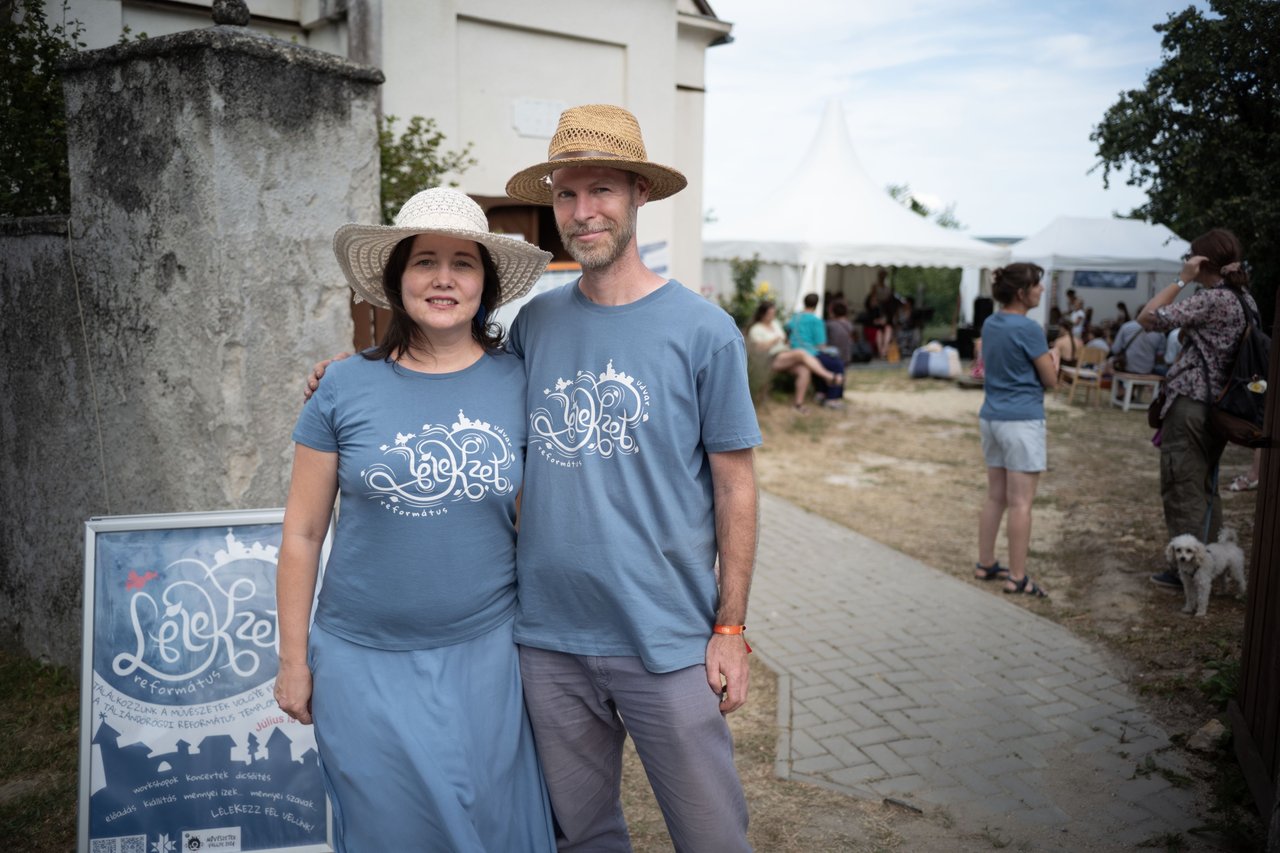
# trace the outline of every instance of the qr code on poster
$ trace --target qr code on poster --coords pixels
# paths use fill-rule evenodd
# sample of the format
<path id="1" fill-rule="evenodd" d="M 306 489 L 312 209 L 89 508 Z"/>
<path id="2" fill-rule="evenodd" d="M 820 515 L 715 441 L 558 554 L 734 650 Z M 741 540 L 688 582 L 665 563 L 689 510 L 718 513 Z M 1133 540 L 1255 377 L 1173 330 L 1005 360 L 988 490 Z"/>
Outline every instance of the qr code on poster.
<path id="1" fill-rule="evenodd" d="M 146 835 L 141 835 L 101 839 L 93 839 L 90 843 L 90 853 L 146 853 Z"/>

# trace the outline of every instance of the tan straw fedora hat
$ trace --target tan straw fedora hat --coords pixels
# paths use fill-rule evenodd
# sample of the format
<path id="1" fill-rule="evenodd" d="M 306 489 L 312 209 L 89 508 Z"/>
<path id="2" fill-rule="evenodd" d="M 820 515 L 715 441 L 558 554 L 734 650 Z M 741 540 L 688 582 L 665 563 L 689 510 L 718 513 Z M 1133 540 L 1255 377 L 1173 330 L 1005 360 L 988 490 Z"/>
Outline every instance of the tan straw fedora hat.
<path id="1" fill-rule="evenodd" d="M 357 300 L 364 300 L 383 308 L 390 308 L 383 286 L 383 275 L 393 249 L 404 238 L 426 233 L 437 234 L 474 241 L 486 247 L 496 267 L 500 284 L 498 299 L 500 305 L 524 295 L 540 277 L 552 255 L 525 241 L 490 232 L 486 216 L 477 203 L 460 191 L 448 188 L 432 188 L 417 193 L 402 206 L 392 226 L 349 224 L 341 226 L 335 234 L 333 244 L 336 257 Z"/>
<path id="2" fill-rule="evenodd" d="M 568 109 L 561 114 L 557 129 L 549 144 L 547 161 L 520 171 L 507 182 L 506 193 L 513 198 L 534 204 L 551 204 L 550 174 L 557 169 L 578 166 L 601 166 L 634 172 L 645 177 L 650 184 L 649 200 L 659 200 L 673 195 L 687 186 L 687 180 L 678 170 L 648 161 L 638 121 L 628 110 L 612 105 L 585 105 Z"/>

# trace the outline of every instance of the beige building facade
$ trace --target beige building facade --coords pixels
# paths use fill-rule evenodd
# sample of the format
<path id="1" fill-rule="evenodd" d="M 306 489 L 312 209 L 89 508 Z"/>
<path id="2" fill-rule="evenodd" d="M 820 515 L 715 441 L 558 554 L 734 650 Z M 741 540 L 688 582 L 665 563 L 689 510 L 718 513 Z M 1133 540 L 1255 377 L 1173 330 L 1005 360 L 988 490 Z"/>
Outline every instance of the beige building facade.
<path id="1" fill-rule="evenodd" d="M 572 105 L 599 102 L 623 105 L 639 117 L 650 159 L 679 168 L 689 179 L 689 189 L 648 209 L 640 219 L 638 237 L 650 266 L 698 291 L 702 286 L 704 58 L 707 48 L 730 41 L 731 24 L 718 18 L 706 0 L 632 0 L 604 3 L 575 0 L 250 0 L 251 29 L 380 67 L 387 77 L 381 92 L 382 113 L 403 118 L 419 115 L 435 119 L 451 150 L 470 142 L 477 164 L 457 178 L 462 189 L 477 198 L 489 210 L 494 226 L 561 252 L 549 212 L 510 203 L 503 192 L 507 178 L 517 170 L 544 159 L 560 110 Z M 89 48 L 113 45 L 123 34 L 157 36 L 210 25 L 210 0 L 71 0 L 66 15 L 82 23 Z M 62 17 L 61 0 L 47 0 L 50 19 Z"/>

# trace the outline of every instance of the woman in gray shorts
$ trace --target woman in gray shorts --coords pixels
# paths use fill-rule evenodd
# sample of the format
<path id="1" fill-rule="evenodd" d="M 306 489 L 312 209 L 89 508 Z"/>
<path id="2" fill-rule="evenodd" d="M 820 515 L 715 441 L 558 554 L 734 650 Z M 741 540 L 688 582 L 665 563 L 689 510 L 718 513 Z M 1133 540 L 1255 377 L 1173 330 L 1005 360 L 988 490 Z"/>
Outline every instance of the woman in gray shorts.
<path id="1" fill-rule="evenodd" d="M 979 518 L 979 557 L 974 576 L 984 580 L 1003 579 L 1005 593 L 1044 596 L 1045 592 L 1025 573 L 1031 526 L 1031 510 L 1040 472 L 1046 469 L 1044 390 L 1057 386 L 1058 354 L 1048 348 L 1042 326 L 1026 317 L 1028 310 L 1039 304 L 1043 291 L 1041 267 L 1028 263 L 1015 263 L 993 272 L 992 295 L 1002 308 L 986 320 L 981 331 L 985 376 L 983 405 L 979 413 L 982 447 L 987 466 L 988 490 Z M 1007 509 L 1008 569 L 1000 565 L 995 556 L 996 536 Z"/>

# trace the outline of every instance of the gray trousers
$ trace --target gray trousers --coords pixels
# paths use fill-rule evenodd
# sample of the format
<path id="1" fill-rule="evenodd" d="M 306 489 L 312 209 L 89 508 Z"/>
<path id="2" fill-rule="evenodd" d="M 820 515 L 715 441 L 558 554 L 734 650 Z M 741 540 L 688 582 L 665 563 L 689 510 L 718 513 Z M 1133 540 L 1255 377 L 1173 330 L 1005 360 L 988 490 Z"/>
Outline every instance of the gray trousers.
<path id="1" fill-rule="evenodd" d="M 638 657 L 601 657 L 573 655 L 520 646 L 520 662 L 527 707 L 560 835 L 557 842 L 560 851 L 631 851 L 631 844 L 619 800 L 623 741 L 631 734 L 677 851 L 704 853 L 751 850 L 747 840 L 748 814 L 741 783 L 733 762 L 731 735 L 701 665 L 667 673 L 648 673 Z"/>
<path id="2" fill-rule="evenodd" d="M 1165 520 L 1169 537 L 1190 533 L 1206 543 L 1216 540 L 1221 521 L 1221 508 L 1218 496 L 1218 464 L 1226 444 L 1208 429 L 1209 407 L 1204 403 L 1180 396 L 1175 399 L 1164 420 L 1162 427 L 1160 466 L 1161 494 Z"/>

